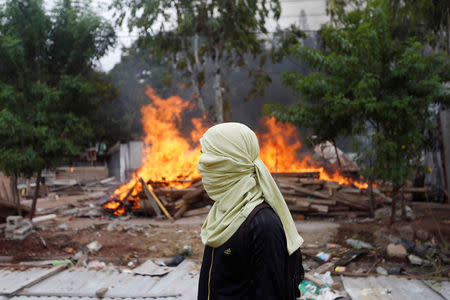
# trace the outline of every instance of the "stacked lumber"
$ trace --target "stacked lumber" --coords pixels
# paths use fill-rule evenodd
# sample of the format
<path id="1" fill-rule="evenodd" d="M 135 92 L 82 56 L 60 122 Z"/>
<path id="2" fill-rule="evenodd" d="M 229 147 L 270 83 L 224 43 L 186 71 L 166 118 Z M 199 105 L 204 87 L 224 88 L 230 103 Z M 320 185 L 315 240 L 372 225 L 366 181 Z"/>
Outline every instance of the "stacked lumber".
<path id="1" fill-rule="evenodd" d="M 300 173 L 276 173 L 272 174 L 292 214 L 335 216 L 346 215 L 350 213 L 357 216 L 366 216 L 369 212 L 369 195 L 367 190 L 340 184 L 332 181 L 318 180 L 318 172 L 304 172 Z M 142 191 L 137 196 L 140 202 L 139 209 L 149 215 L 160 216 L 162 210 L 168 219 L 207 214 L 213 202 L 206 193 L 200 179 L 192 181 L 189 187 L 182 189 L 170 188 L 167 183 L 157 182 L 145 182 L 140 178 L 140 183 L 132 189 L 142 187 Z M 392 202 L 390 198 L 381 193 L 378 189 L 373 188 L 375 208 Z M 124 201 L 131 195 L 131 189 Z"/>
<path id="2" fill-rule="evenodd" d="M 350 213 L 357 216 L 363 216 L 368 215 L 369 207 L 369 194 L 367 189 L 361 189 L 340 184 L 332 181 L 318 180 L 311 178 L 304 178 L 304 176 L 292 176 L 294 175 L 285 176 L 281 173 L 274 176 L 275 179 L 281 191 L 290 210 L 293 214 L 298 213 L 306 215 L 318 215 L 335 216 L 346 215 Z M 373 188 L 375 208 L 391 202 L 391 199 L 383 194 L 375 188 Z"/>
<path id="3" fill-rule="evenodd" d="M 162 203 L 169 213 L 176 219 L 186 216 L 192 216 L 206 214 L 209 212 L 209 206 L 213 204 L 213 201 L 208 197 L 200 179 L 199 179 L 192 182 L 192 183 L 189 187 L 182 189 L 169 188 L 164 186 L 159 187 L 152 185 L 156 198 L 160 199 Z"/>

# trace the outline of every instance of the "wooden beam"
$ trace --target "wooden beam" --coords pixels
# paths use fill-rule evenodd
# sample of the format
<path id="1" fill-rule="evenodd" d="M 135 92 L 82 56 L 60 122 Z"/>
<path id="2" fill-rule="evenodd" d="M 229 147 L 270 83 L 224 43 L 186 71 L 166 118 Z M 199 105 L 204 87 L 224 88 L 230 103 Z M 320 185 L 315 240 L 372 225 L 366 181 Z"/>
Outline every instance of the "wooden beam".
<path id="1" fill-rule="evenodd" d="M 150 193 L 153 198 L 156 202 L 159 207 L 163 212 L 166 216 L 167 218 L 173 222 L 174 220 L 163 204 L 153 191 L 154 190 L 147 189 L 149 188 L 145 185 L 144 185 L 145 187 Z"/>
<path id="2" fill-rule="evenodd" d="M 156 214 L 157 216 L 161 216 L 161 211 L 158 206 L 156 202 L 153 198 L 149 191 L 149 190 L 142 178 L 139 178 L 139 180 L 142 186 L 148 200 L 152 208 Z M 144 204 L 145 206 L 145 202 L 144 200 Z"/>

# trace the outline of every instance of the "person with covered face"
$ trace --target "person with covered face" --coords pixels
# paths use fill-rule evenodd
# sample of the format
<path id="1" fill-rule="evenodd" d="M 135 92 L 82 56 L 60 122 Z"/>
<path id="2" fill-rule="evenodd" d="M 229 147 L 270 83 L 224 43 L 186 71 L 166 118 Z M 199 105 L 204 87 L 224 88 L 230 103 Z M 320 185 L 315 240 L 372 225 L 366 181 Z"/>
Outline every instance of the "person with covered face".
<path id="1" fill-rule="evenodd" d="M 293 219 L 281 193 L 266 166 L 259 158 L 259 145 L 255 133 L 245 125 L 238 123 L 223 123 L 209 128 L 200 140 L 202 153 L 198 165 L 204 187 L 209 197 L 215 201 L 201 229 L 201 236 L 205 249 L 200 274 L 198 296 L 199 300 L 251 299 L 278 300 L 290 300 L 300 296 L 298 286 L 304 275 L 300 250 L 303 240 L 298 233 Z"/>

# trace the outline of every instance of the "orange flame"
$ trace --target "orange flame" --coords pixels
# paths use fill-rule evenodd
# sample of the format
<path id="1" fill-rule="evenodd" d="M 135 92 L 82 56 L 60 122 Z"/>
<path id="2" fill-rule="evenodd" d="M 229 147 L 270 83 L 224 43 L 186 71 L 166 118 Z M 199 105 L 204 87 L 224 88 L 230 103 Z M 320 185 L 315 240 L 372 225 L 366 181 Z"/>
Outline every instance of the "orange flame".
<path id="1" fill-rule="evenodd" d="M 153 102 L 141 108 L 143 128 L 145 133 L 144 142 L 147 146 L 144 150 L 143 166 L 135 173 L 129 182 L 119 187 L 113 194 L 120 199 L 124 199 L 129 191 L 136 186 L 140 186 L 139 178 L 142 178 L 144 182 L 153 181 L 168 182 L 172 188 L 183 188 L 190 185 L 189 180 L 195 179 L 200 177 L 200 173 L 196 167 L 200 156 L 200 150 L 199 139 L 206 130 L 200 118 L 192 118 L 190 126 L 193 129 L 184 134 L 190 137 L 185 137 L 179 128 L 183 127 L 182 114 L 187 111 L 191 111 L 194 107 L 191 103 L 183 101 L 179 96 L 172 96 L 166 99 L 162 98 L 156 94 L 153 88 L 148 87 L 146 94 Z M 133 189 L 131 196 L 137 196 L 138 192 L 141 188 Z"/>
<path id="2" fill-rule="evenodd" d="M 190 122 L 183 121 L 183 114 L 193 110 L 193 104 L 182 100 L 179 96 L 174 96 L 164 99 L 157 95 L 152 87 L 148 87 L 146 94 L 151 100 L 149 104 L 141 108 L 143 129 L 145 133 L 143 140 L 145 144 L 143 164 L 132 177 L 129 182 L 121 186 L 113 193 L 112 198 L 105 206 L 118 215 L 124 214 L 126 205 L 134 209 L 139 207 L 139 195 L 143 190 L 138 178 L 142 178 L 145 183 L 149 181 L 158 182 L 163 182 L 174 188 L 184 188 L 190 185 L 191 181 L 200 177 L 197 165 L 200 155 L 200 148 L 199 139 L 206 130 L 201 118 L 192 118 Z M 311 155 L 300 157 L 302 147 L 299 135 L 294 125 L 277 122 L 275 118 L 262 117 L 259 126 L 262 130 L 256 132 L 261 146 L 260 157 L 271 172 L 319 172 L 319 179 L 337 182 L 341 184 L 354 185 L 361 188 L 367 188 L 367 184 L 354 182 L 334 171 L 325 170 L 322 166 L 312 163 Z M 188 126 L 192 130 L 185 130 Z M 153 188 L 149 184 L 148 189 Z M 119 198 L 122 202 L 115 200 Z"/>
<path id="3" fill-rule="evenodd" d="M 257 133 L 259 138 L 261 147 L 260 152 L 260 157 L 271 172 L 319 172 L 319 178 L 328 181 L 334 181 L 340 184 L 350 185 L 354 185 L 360 188 L 368 188 L 368 183 L 353 181 L 348 178 L 341 175 L 338 170 L 325 170 L 321 165 L 315 165 L 310 155 L 300 158 L 301 144 L 298 132 L 294 126 L 288 123 L 277 122 L 274 117 L 263 117 L 260 121 L 260 126 L 263 130 Z"/>

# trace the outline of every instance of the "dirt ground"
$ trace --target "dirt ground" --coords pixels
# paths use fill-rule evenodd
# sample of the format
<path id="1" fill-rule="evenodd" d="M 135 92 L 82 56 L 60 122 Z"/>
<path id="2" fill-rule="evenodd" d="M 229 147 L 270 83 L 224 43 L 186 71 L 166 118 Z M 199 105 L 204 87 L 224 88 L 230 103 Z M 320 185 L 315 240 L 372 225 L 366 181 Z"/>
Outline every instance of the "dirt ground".
<path id="1" fill-rule="evenodd" d="M 191 258 L 201 260 L 203 253 L 203 247 L 200 237 L 200 230 L 205 216 L 183 218 L 172 223 L 166 220 L 134 216 L 127 218 L 113 218 L 104 216 L 93 218 L 58 217 L 52 220 L 39 223 L 35 232 L 22 241 L 14 241 L 0 238 L 0 256 L 13 256 L 15 262 L 69 258 L 91 242 L 98 241 L 103 247 L 97 252 L 90 255 L 90 259 L 96 259 L 121 265 L 125 265 L 132 261 L 137 261 L 149 258 L 170 258 L 182 252 L 185 246 L 192 250 Z M 420 229 L 429 233 L 428 243 L 439 246 L 443 252 L 447 251 L 450 238 L 450 215 L 446 212 L 435 212 L 426 212 L 412 221 L 400 221 L 390 226 L 387 218 L 381 220 L 365 219 L 309 219 L 302 221 L 296 221 L 297 228 L 305 241 L 303 247 L 305 266 L 306 270 L 316 267 L 321 262 L 314 256 L 322 250 L 338 258 L 347 247 L 345 240 L 351 238 L 371 243 L 375 248 L 347 266 L 347 271 L 358 272 L 374 272 L 376 265 L 387 269 L 399 266 L 411 274 L 442 276 L 448 276 L 449 266 L 438 262 L 431 267 L 415 267 L 409 264 L 406 259 L 394 259 L 386 255 L 386 246 L 393 240 L 405 237 L 416 239 L 415 232 Z M 344 247 L 332 249 L 326 244 L 337 244 Z"/>

